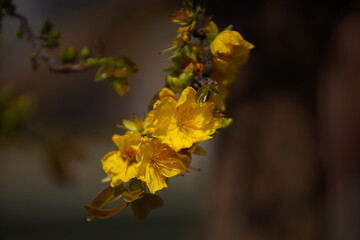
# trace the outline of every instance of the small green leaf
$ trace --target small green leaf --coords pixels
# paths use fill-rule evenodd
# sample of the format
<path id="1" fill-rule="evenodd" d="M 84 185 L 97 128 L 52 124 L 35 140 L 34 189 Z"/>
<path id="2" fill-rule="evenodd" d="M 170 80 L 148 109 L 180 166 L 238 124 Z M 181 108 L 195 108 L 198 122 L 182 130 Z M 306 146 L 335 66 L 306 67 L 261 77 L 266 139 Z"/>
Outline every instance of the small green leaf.
<path id="1" fill-rule="evenodd" d="M 42 26 L 41 26 L 40 30 L 40 34 L 42 35 L 50 33 L 50 32 L 52 29 L 52 23 L 50 19 L 45 19 Z"/>
<path id="2" fill-rule="evenodd" d="M 176 92 L 180 92 L 182 91 L 193 82 L 193 67 L 190 67 L 187 72 L 183 72 L 177 77 L 171 74 L 166 76 L 166 80 L 172 90 Z"/>
<path id="3" fill-rule="evenodd" d="M 31 65 L 32 69 L 35 70 L 38 68 L 37 54 L 35 53 L 31 53 L 30 57 Z"/>
<path id="4" fill-rule="evenodd" d="M 189 45 L 185 45 L 183 49 L 184 52 L 186 56 L 192 59 L 192 60 L 197 61 L 197 55 L 195 51 L 193 51 Z"/>
<path id="5" fill-rule="evenodd" d="M 221 96 L 219 97 L 224 97 L 222 93 L 218 90 L 218 88 L 213 86 L 209 86 L 209 90 L 216 95 Z"/>
<path id="6" fill-rule="evenodd" d="M 95 76 L 95 81 L 99 81 L 108 78 L 113 75 L 113 73 L 114 69 L 112 60 L 108 59 L 106 59 L 101 66 L 97 72 Z"/>
<path id="7" fill-rule="evenodd" d="M 77 51 L 74 47 L 71 47 L 64 49 L 61 54 L 61 59 L 64 64 L 73 63 L 76 59 L 77 55 Z"/>
<path id="8" fill-rule="evenodd" d="M 198 103 L 202 103 L 206 102 L 206 101 L 208 97 L 209 91 L 209 87 L 207 86 L 205 87 L 203 87 L 198 90 L 198 92 L 200 92 L 199 98 L 198 99 Z"/>
<path id="9" fill-rule="evenodd" d="M 83 59 L 87 59 L 91 56 L 91 52 L 89 47 L 88 46 L 84 46 L 81 50 L 80 53 L 80 57 Z"/>
<path id="10" fill-rule="evenodd" d="M 109 175 L 108 175 L 102 179 L 101 180 L 102 183 L 110 182 L 111 181 L 113 176 L 115 175 L 111 174 Z"/>
<path id="11" fill-rule="evenodd" d="M 119 96 L 124 96 L 130 89 L 130 87 L 128 83 L 128 78 L 126 77 L 122 78 L 118 78 L 113 76 L 109 78 L 109 81 L 115 93 Z"/>
<path id="12" fill-rule="evenodd" d="M 233 122 L 233 119 L 231 118 L 226 118 L 222 117 L 224 118 L 220 118 L 221 127 L 215 131 L 217 132 L 215 133 L 220 133 L 224 131 L 230 127 Z"/>
<path id="13" fill-rule="evenodd" d="M 47 47 L 51 49 L 56 47 L 59 45 L 59 41 L 58 43 L 57 39 L 52 38 L 48 38 L 47 41 Z"/>
<path id="14" fill-rule="evenodd" d="M 193 154 L 201 156 L 205 156 L 207 153 L 205 149 L 198 145 L 193 146 L 195 147 L 194 152 L 193 150 Z"/>
<path id="15" fill-rule="evenodd" d="M 125 56 L 119 56 L 114 62 L 114 73 L 113 75 L 120 78 L 124 77 L 128 77 L 130 75 L 138 71 L 139 68 L 138 67 L 129 57 Z"/>
<path id="16" fill-rule="evenodd" d="M 24 33 L 22 29 L 23 28 L 18 28 L 16 32 L 16 36 L 19 38 L 22 38 L 23 37 L 23 33 Z"/>
<path id="17" fill-rule="evenodd" d="M 134 122 L 124 119 L 123 118 L 122 122 L 125 127 L 126 128 L 131 131 L 138 131 L 137 127 L 136 127 Z"/>
<path id="18" fill-rule="evenodd" d="M 51 32 L 50 37 L 54 39 L 56 39 L 60 38 L 61 34 L 61 32 L 56 30 L 55 30 Z"/>

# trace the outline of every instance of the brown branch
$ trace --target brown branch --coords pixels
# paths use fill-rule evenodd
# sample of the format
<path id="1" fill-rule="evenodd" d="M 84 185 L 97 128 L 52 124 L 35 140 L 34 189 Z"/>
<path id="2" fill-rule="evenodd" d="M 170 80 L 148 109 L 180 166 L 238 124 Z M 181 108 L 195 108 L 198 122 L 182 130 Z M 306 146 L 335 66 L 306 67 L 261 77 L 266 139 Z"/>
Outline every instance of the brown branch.
<path id="1" fill-rule="evenodd" d="M 19 20 L 20 22 L 20 28 L 23 32 L 25 38 L 30 44 L 34 54 L 40 59 L 48 63 L 50 71 L 62 73 L 79 72 L 84 71 L 95 66 L 92 64 L 86 64 L 82 63 L 74 64 L 62 64 L 58 63 L 55 57 L 50 53 L 48 48 L 45 42 L 40 38 L 36 36 L 30 26 L 26 17 L 16 12 L 15 6 L 11 2 L 5 10 L 8 15 Z"/>
<path id="2" fill-rule="evenodd" d="M 213 65 L 212 56 L 209 43 L 207 37 L 207 32 L 204 25 L 205 23 L 205 11 L 204 9 L 200 9 L 196 17 L 196 29 L 193 34 L 195 35 L 193 36 L 197 38 L 200 40 L 200 44 L 202 51 L 204 68 L 202 72 L 202 77 L 195 79 L 196 83 L 195 82 L 195 87 L 198 88 L 197 84 L 198 85 L 203 86 L 211 85 L 215 82 L 211 79 L 212 68 L 213 70 Z"/>
<path id="3" fill-rule="evenodd" d="M 202 8 L 198 13 L 196 21 L 197 23 L 196 35 L 200 40 L 200 44 L 202 49 L 204 66 L 203 72 L 203 76 L 208 77 L 210 77 L 213 68 L 212 57 L 209 44 L 206 33 L 206 30 L 204 26 L 205 11 Z"/>

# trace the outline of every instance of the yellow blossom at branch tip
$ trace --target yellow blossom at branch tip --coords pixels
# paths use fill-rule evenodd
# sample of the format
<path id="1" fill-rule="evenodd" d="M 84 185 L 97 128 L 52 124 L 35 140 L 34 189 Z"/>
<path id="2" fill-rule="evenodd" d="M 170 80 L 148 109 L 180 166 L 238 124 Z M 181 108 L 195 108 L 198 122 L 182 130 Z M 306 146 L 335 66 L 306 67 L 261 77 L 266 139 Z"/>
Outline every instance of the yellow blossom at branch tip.
<path id="1" fill-rule="evenodd" d="M 155 131 L 152 136 L 161 139 L 161 142 L 166 144 L 176 151 L 178 151 L 184 148 L 189 148 L 195 143 L 210 139 L 216 130 L 220 125 L 219 120 L 213 116 L 214 108 L 214 104 L 209 102 L 201 103 L 197 103 L 195 97 L 197 92 L 191 87 L 187 87 L 182 93 L 178 101 L 168 97 L 158 100 L 154 105 L 154 123 Z"/>
<path id="2" fill-rule="evenodd" d="M 153 194 L 157 191 L 167 187 L 166 179 L 180 174 L 189 170 L 187 168 L 190 163 L 190 158 L 186 155 L 175 152 L 173 149 L 166 145 L 161 143 L 158 139 L 144 137 L 141 144 L 137 156 L 137 160 L 138 162 L 137 166 L 138 170 L 137 178 L 145 182 L 149 189 Z"/>
<path id="3" fill-rule="evenodd" d="M 244 39 L 238 32 L 230 30 L 226 30 L 218 34 L 217 36 L 210 45 L 211 53 L 212 51 L 215 67 L 219 68 L 223 71 L 227 71 L 229 67 L 232 68 L 236 68 L 241 65 L 245 63 L 248 59 L 250 50 L 254 48 L 254 45 Z"/>
<path id="4" fill-rule="evenodd" d="M 118 185 L 122 183 L 122 182 L 126 182 L 133 178 L 137 175 L 136 161 L 136 157 L 138 148 L 141 141 L 141 135 L 137 132 L 133 131 L 129 131 L 125 133 L 127 134 L 121 136 L 116 134 L 112 138 L 113 142 L 119 147 L 119 150 L 110 152 L 104 156 L 101 160 L 104 172 L 109 175 L 113 175 L 112 180 L 110 185 L 113 187 Z"/>

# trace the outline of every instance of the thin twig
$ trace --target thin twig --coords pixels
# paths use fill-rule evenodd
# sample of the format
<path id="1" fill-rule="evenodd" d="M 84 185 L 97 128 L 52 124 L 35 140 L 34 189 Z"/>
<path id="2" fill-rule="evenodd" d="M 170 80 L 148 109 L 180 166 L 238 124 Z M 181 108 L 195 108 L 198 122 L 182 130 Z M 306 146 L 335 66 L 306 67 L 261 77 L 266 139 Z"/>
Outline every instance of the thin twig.
<path id="1" fill-rule="evenodd" d="M 54 72 L 65 73 L 75 72 L 79 72 L 84 71 L 95 66 L 91 64 L 62 64 L 58 63 L 55 57 L 50 53 L 46 44 L 43 40 L 36 36 L 30 26 L 26 17 L 16 12 L 16 8 L 13 4 L 9 4 L 9 6 L 5 9 L 8 15 L 19 20 L 20 22 L 20 27 L 23 32 L 25 38 L 30 44 L 34 54 L 40 59 L 48 63 L 49 69 Z"/>
<path id="2" fill-rule="evenodd" d="M 206 33 L 206 30 L 204 26 L 205 11 L 201 9 L 198 14 L 197 17 L 197 23 L 196 36 L 197 34 L 200 40 L 200 44 L 202 48 L 204 67 L 203 72 L 203 76 L 208 77 L 210 77 L 212 70 L 213 67 L 211 53 L 209 44 Z"/>

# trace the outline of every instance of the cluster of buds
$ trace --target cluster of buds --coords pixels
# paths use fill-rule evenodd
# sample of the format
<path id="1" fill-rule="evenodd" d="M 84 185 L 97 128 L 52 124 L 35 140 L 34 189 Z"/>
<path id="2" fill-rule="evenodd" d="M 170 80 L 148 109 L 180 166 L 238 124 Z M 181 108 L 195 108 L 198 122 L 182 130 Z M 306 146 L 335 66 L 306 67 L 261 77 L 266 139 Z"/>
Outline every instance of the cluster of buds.
<path id="1" fill-rule="evenodd" d="M 158 92 L 150 102 L 148 112 L 143 120 L 134 116 L 132 121 L 128 120 L 123 120 L 120 126 L 127 131 L 122 135 L 114 134 L 112 140 L 117 149 L 106 154 L 101 160 L 103 169 L 108 176 L 103 180 L 110 182 L 108 187 L 96 197 L 92 204 L 84 206 L 88 212 L 88 220 L 95 218 L 108 218 L 120 212 L 130 205 L 136 218 L 141 219 L 145 218 L 150 210 L 162 206 L 164 201 L 155 193 L 160 190 L 168 187 L 168 179 L 177 176 L 190 172 L 191 158 L 192 154 L 205 155 L 206 151 L 197 144 L 201 142 L 211 139 L 213 135 L 220 132 L 231 124 L 232 120 L 224 117 L 225 99 L 228 93 L 227 87 L 236 77 L 237 69 L 248 59 L 249 51 L 253 48 L 252 44 L 244 40 L 240 34 L 229 27 L 220 32 L 217 26 L 209 17 L 205 17 L 205 10 L 198 6 L 194 7 L 191 3 L 187 3 L 186 7 L 175 12 L 171 17 L 172 21 L 180 25 L 172 45 L 168 50 L 173 50 L 170 58 L 174 65 L 164 70 L 170 73 L 166 77 L 166 86 Z M 122 197 L 124 201 L 115 208 L 109 209 L 104 207 Z"/>

